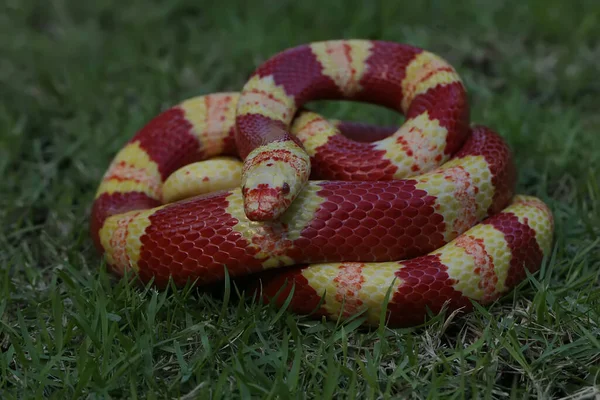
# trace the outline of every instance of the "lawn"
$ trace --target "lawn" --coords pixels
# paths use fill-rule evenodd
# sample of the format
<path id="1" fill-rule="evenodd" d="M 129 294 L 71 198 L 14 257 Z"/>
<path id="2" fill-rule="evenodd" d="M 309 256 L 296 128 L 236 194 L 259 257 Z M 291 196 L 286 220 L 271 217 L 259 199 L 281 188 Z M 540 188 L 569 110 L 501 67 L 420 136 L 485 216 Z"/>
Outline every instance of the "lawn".
<path id="1" fill-rule="evenodd" d="M 0 6 L 0 266 L 0 398 L 243 398 L 338 397 L 359 398 L 598 398 L 600 391 L 600 100 L 600 5 L 597 1 L 521 0 L 424 1 L 420 2 L 376 1 L 196 0 L 146 1 L 4 0 Z M 218 295 L 202 294 L 191 288 L 178 291 L 156 291 L 112 279 L 95 252 L 88 234 L 88 217 L 95 190 L 111 158 L 142 125 L 160 111 L 187 98 L 216 91 L 238 91 L 256 66 L 280 50 L 306 42 L 338 38 L 368 38 L 410 43 L 442 55 L 458 69 L 469 91 L 473 121 L 491 126 L 506 138 L 515 154 L 519 175 L 518 192 L 539 196 L 552 208 L 556 221 L 555 245 L 543 268 L 506 297 L 469 315 L 439 315 L 424 326 L 407 329 L 361 329 L 356 321 L 340 323 L 313 320 L 237 298 L 234 285 L 226 285 Z M 399 122 L 396 114 L 370 105 L 318 102 L 315 108 L 328 116 L 387 124 Z"/>

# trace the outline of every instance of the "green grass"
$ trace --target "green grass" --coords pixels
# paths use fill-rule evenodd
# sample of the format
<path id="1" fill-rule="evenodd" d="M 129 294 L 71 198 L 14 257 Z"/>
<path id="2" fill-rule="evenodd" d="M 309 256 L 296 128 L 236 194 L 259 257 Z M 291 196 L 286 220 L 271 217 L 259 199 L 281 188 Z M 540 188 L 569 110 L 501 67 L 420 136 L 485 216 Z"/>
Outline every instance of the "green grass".
<path id="1" fill-rule="evenodd" d="M 155 398 L 288 397 L 411 398 L 593 398 L 600 395 L 600 122 L 597 106 L 600 99 L 600 5 L 595 1 L 558 0 L 378 2 L 270 0 L 265 2 L 176 0 L 166 2 L 99 0 L 95 2 L 6 0 L 0 6 L 0 294 L 0 398 Z M 424 47 L 447 58 L 460 72 L 470 92 L 473 121 L 491 126 L 507 139 L 515 153 L 519 174 L 519 192 L 540 196 L 550 205 L 556 217 L 556 239 L 552 254 L 540 271 L 495 304 L 466 316 L 441 314 L 422 328 L 359 330 L 359 320 L 342 324 L 311 320 L 237 298 L 234 286 L 215 297 L 192 289 L 158 292 L 111 279 L 94 251 L 86 229 L 90 206 L 99 181 L 112 156 L 142 125 L 161 110 L 188 97 L 218 91 L 239 90 L 250 72 L 269 56 L 288 47 L 315 40 L 353 37 L 394 40 Z M 318 104 L 327 116 L 391 124 L 398 121 L 395 114 L 375 107 L 343 103 Z"/>

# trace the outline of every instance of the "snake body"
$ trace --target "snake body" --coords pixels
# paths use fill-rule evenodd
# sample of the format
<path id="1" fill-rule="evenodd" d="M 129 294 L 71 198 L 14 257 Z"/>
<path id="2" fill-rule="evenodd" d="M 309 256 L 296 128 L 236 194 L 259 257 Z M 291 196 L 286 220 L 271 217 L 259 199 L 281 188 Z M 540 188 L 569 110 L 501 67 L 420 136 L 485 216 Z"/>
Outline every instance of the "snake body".
<path id="1" fill-rule="evenodd" d="M 262 298 L 280 305 L 290 298 L 289 308 L 295 312 L 344 319 L 364 311 L 367 324 L 378 324 L 384 306 L 388 326 L 408 326 L 424 322 L 428 309 L 437 314 L 443 307 L 472 309 L 471 299 L 487 305 L 524 279 L 527 270 L 534 273 L 550 250 L 554 222 L 548 206 L 533 196 L 514 195 L 515 170 L 510 150 L 501 136 L 484 126 L 470 125 L 466 91 L 456 71 L 440 57 L 416 47 L 388 42 L 357 40 L 336 40 L 309 44 L 283 51 L 259 66 L 240 93 L 220 93 L 192 98 L 161 113 L 140 130 L 114 158 L 99 187 L 92 210 L 91 231 L 96 245 L 116 274 L 135 269 L 142 280 L 164 286 L 171 277 L 178 286 L 192 280 L 201 285 L 224 280 L 225 268 L 231 277 L 258 277 Z M 330 121 L 302 107 L 306 102 L 318 99 L 343 99 L 375 103 L 404 113 L 405 122 L 397 129 Z"/>

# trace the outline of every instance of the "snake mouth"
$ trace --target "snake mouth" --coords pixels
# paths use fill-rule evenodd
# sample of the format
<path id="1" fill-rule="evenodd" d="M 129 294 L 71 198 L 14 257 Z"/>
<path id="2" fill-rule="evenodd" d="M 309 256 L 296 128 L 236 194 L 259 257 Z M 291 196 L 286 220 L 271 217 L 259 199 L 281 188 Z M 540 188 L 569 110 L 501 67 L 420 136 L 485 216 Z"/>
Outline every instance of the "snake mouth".
<path id="1" fill-rule="evenodd" d="M 286 195 L 289 194 L 289 186 L 286 182 L 282 187 L 272 187 L 266 184 L 260 184 L 255 188 L 250 189 L 244 188 L 243 193 L 245 198 L 244 205 L 244 210 L 248 219 L 252 221 L 267 221 L 279 218 L 287 208 L 290 202 Z"/>

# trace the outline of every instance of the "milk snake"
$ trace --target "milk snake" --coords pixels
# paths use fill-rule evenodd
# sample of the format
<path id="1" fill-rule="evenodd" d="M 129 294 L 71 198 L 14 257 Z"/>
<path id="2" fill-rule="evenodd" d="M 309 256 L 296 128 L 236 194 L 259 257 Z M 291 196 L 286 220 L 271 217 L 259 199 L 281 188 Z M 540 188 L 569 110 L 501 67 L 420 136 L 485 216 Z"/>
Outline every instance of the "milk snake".
<path id="1" fill-rule="evenodd" d="M 365 324 L 377 325 L 385 305 L 385 323 L 392 328 L 423 323 L 429 311 L 472 309 L 472 300 L 487 305 L 525 279 L 526 271 L 535 272 L 552 247 L 553 219 L 549 207 L 535 197 L 514 194 L 516 173 L 510 150 L 502 137 L 487 127 L 471 124 L 466 89 L 454 68 L 440 56 L 412 46 L 383 41 L 333 40 L 298 46 L 278 53 L 257 68 L 239 93 L 219 93 L 191 98 L 159 114 L 138 132 L 115 157 L 102 180 L 92 208 L 91 233 L 96 246 L 116 274 L 134 270 L 142 281 L 164 287 L 171 277 L 177 286 L 191 280 L 200 286 L 221 281 L 227 272 L 233 278 L 252 280 L 261 297 L 280 306 L 290 297 L 290 311 L 342 320 L 364 312 Z M 405 120 L 398 130 L 350 122 L 329 121 L 304 107 L 309 101 L 327 99 L 352 100 L 380 105 L 403 113 Z"/>

